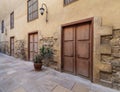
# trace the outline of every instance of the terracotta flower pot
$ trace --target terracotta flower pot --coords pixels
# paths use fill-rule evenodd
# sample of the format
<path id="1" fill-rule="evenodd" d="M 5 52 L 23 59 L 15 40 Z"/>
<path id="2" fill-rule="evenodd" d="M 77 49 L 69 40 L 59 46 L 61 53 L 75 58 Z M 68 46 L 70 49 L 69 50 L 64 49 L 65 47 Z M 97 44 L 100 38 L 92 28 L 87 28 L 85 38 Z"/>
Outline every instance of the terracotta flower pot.
<path id="1" fill-rule="evenodd" d="M 34 68 L 36 71 L 40 71 L 42 67 L 42 63 L 34 63 Z"/>

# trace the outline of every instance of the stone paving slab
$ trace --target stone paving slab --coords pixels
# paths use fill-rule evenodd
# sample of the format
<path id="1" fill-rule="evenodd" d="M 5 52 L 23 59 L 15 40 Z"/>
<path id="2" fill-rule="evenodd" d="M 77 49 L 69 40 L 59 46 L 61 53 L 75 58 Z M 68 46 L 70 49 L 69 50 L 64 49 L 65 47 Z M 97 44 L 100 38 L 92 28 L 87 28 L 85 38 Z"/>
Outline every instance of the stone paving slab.
<path id="1" fill-rule="evenodd" d="M 89 92 L 90 90 L 91 89 L 83 84 L 82 84 L 78 83 L 80 84 L 76 83 L 72 89 L 73 92 Z"/>
<path id="2" fill-rule="evenodd" d="M 34 71 L 33 63 L 32 62 L 28 62 L 18 59 L 5 55 L 0 53 L 0 92 L 120 92 L 120 91 L 115 90 L 102 86 L 92 83 L 88 80 L 81 78 L 77 76 L 71 75 L 66 73 L 62 73 L 49 68 L 45 67 L 42 68 L 42 71 L 38 72 Z"/>
<path id="3" fill-rule="evenodd" d="M 38 85 L 41 92 L 52 92 L 52 91 L 58 84 L 49 80 L 43 80 L 45 79 L 37 81 L 39 82 Z"/>
<path id="4" fill-rule="evenodd" d="M 0 87 L 6 92 L 11 92 L 20 85 L 17 83 L 17 80 L 11 79 L 8 78 L 8 79 L 1 81 L 0 82 Z"/>
<path id="5" fill-rule="evenodd" d="M 57 83 L 65 88 L 70 89 L 70 91 L 75 83 L 74 81 L 64 78 L 61 79 L 61 78 L 53 76 L 51 80 L 52 80 L 52 81 Z"/>
<path id="6" fill-rule="evenodd" d="M 24 88 L 20 87 L 20 88 L 15 89 L 13 92 L 26 92 Z"/>
<path id="7" fill-rule="evenodd" d="M 72 91 L 68 89 L 61 86 L 57 86 L 53 91 L 54 92 L 72 92 Z"/>

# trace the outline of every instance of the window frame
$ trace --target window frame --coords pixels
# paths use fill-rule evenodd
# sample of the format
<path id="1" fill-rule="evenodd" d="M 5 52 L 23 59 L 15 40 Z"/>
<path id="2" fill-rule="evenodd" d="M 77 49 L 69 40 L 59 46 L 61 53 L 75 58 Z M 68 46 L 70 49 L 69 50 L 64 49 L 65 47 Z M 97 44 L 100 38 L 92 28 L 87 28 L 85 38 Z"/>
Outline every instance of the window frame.
<path id="1" fill-rule="evenodd" d="M 77 1 L 79 0 L 75 0 L 68 2 L 70 3 L 65 4 L 65 0 L 63 2 L 63 6 L 66 6 Z"/>
<path id="2" fill-rule="evenodd" d="M 32 20 L 38 19 L 39 15 L 38 9 L 39 11 L 38 6 L 38 0 L 32 3 L 31 4 L 29 7 L 29 1 L 30 1 L 32 0 L 27 0 L 27 22 L 34 21 Z M 35 10 L 29 13 L 29 8 L 34 6 L 34 4 L 36 4 L 37 2 L 37 10 Z M 37 12 L 37 16 L 35 18 L 29 19 L 29 16 L 35 14 L 33 13 Z"/>
<path id="3" fill-rule="evenodd" d="M 4 20 L 2 20 L 1 25 L 1 33 L 4 33 Z"/>
<path id="4" fill-rule="evenodd" d="M 14 27 L 14 10 L 10 15 L 10 29 L 13 29 Z"/>

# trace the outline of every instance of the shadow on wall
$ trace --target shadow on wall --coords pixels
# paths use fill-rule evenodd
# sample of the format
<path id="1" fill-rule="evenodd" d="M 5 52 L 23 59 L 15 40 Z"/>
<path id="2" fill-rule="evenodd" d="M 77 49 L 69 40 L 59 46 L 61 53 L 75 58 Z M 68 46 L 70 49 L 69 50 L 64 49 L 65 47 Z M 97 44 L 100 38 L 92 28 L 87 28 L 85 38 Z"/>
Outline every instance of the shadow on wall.
<path id="1" fill-rule="evenodd" d="M 5 42 L 0 42 L 0 52 L 5 54 L 10 55 L 9 48 L 9 42 L 7 41 L 3 41 Z"/>

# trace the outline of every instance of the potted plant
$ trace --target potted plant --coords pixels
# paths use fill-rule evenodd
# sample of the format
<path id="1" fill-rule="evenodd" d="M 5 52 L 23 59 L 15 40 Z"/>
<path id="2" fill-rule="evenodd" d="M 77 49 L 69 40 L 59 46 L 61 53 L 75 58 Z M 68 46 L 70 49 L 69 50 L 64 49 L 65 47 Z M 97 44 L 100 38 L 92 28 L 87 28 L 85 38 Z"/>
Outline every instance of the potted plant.
<path id="1" fill-rule="evenodd" d="M 35 56 L 33 60 L 34 64 L 34 68 L 36 71 L 40 71 L 42 67 L 42 59 L 43 59 L 41 55 L 39 54 Z"/>
<path id="2" fill-rule="evenodd" d="M 53 50 L 50 46 L 45 46 L 43 45 L 40 49 L 40 54 L 43 58 L 44 62 L 43 62 L 45 66 L 49 66 L 49 62 L 53 60 L 53 53 L 54 55 Z"/>

